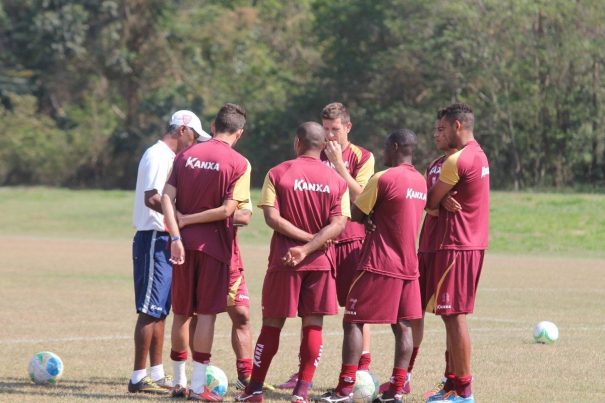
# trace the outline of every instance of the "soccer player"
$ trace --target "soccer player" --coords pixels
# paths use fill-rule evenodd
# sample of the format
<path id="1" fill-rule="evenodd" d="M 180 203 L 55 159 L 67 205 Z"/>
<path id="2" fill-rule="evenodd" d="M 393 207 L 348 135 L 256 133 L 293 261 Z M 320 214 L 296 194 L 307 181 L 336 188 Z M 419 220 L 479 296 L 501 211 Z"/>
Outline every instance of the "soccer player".
<path id="1" fill-rule="evenodd" d="M 233 215 L 239 203 L 250 200 L 250 165 L 244 157 L 232 149 L 243 133 L 246 117 L 244 109 L 237 104 L 225 104 L 219 111 L 212 126 L 213 138 L 205 143 L 196 145 L 184 151 L 175 158 L 171 174 L 166 184 L 162 198 L 162 204 L 171 238 L 171 261 L 174 265 L 173 274 L 172 300 L 174 313 L 171 358 L 173 362 L 175 381 L 174 395 L 181 395 L 185 393 L 187 382 L 185 371 L 187 355 L 189 323 L 195 312 L 197 321 L 193 341 L 193 372 L 188 398 L 192 400 L 221 401 L 221 397 L 206 388 L 206 369 L 210 361 L 216 315 L 226 310 L 233 242 Z M 179 230 L 174 210 L 187 214 L 202 212 L 213 214 L 213 222 L 189 225 Z"/>
<path id="2" fill-rule="evenodd" d="M 283 163 L 271 169 L 266 176 L 262 190 L 259 206 L 263 208 L 266 223 L 274 230 L 271 242 L 268 269 L 264 280 L 262 297 L 263 325 L 255 347 L 251 380 L 247 388 L 236 400 L 251 402 L 263 402 L 262 387 L 272 359 L 278 350 L 280 333 L 286 319 L 297 315 L 302 318 L 302 337 L 299 354 L 300 364 L 298 379 L 291 398 L 291 402 L 308 402 L 307 394 L 322 350 L 322 336 L 323 316 L 337 314 L 336 288 L 333 272 L 334 251 L 332 246 L 324 247 L 327 241 L 336 237 L 343 231 L 349 216 L 350 203 L 346 182 L 318 159 L 325 144 L 325 131 L 318 123 L 308 122 L 298 126 L 294 144 L 297 158 Z"/>
<path id="3" fill-rule="evenodd" d="M 134 368 L 128 387 L 129 392 L 161 392 L 173 386 L 169 376 L 165 376 L 162 359 L 165 319 L 170 309 L 170 291 L 172 275 L 172 267 L 169 262 L 168 237 L 164 224 L 163 212 L 160 201 L 162 190 L 170 171 L 176 153 L 192 145 L 196 139 L 205 141 L 211 137 L 202 130 L 200 119 L 192 112 L 183 109 L 173 114 L 163 137 L 145 151 L 139 163 L 136 186 L 133 216 L 133 223 L 137 231 L 133 241 L 133 270 L 136 308 L 138 316 L 134 334 L 135 353 Z M 150 358 L 150 377 L 147 376 L 146 363 L 148 354 Z"/>
<path id="4" fill-rule="evenodd" d="M 412 165 L 413 152 L 416 145 L 416 136 L 409 128 L 392 132 L 386 140 L 383 154 L 384 164 L 390 168 L 375 174 L 355 201 L 352 210 L 352 219 L 361 223 L 371 214 L 376 229 L 367 235 L 362 250 L 357 273 L 347 297 L 344 319 L 343 360 L 337 388 L 326 393 L 317 400 L 324 402 L 353 402 L 352 394 L 362 348 L 362 326 L 367 323 L 390 324 L 395 336 L 395 354 L 393 371 L 389 389 L 382 394 L 381 401 L 402 402 L 403 387 L 412 350 L 412 336 L 410 321 L 422 317 L 416 249 L 416 241 L 427 195 L 426 180 Z"/>
<path id="5" fill-rule="evenodd" d="M 471 107 L 465 104 L 455 103 L 438 112 L 438 131 L 443 133 L 448 142 L 449 147 L 459 149 L 447 158 L 443 164 L 438 181 L 429 191 L 427 207 L 431 209 L 440 209 L 436 229 L 436 253 L 434 259 L 432 288 L 427 294 L 428 300 L 426 310 L 441 316 L 445 325 L 450 369 L 453 374 L 452 382 L 426 401 L 474 402 L 471 385 L 472 381 L 470 360 L 471 342 L 465 315 L 473 313 L 475 296 L 483 262 L 484 252 L 488 245 L 489 195 L 489 164 L 486 156 L 473 135 L 474 115 Z M 460 209 L 453 213 L 439 205 L 451 191 L 456 191 L 455 200 L 460 204 Z"/>

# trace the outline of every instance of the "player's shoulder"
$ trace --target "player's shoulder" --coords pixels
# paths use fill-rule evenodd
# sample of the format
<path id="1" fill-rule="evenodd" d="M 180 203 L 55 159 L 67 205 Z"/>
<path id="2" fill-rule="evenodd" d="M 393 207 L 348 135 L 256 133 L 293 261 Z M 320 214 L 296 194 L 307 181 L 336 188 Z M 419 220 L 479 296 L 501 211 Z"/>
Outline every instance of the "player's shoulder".
<path id="1" fill-rule="evenodd" d="M 357 161 L 362 163 L 366 161 L 374 155 L 367 149 L 361 146 L 351 143 L 350 144 L 349 148 L 351 153 L 356 157 Z"/>

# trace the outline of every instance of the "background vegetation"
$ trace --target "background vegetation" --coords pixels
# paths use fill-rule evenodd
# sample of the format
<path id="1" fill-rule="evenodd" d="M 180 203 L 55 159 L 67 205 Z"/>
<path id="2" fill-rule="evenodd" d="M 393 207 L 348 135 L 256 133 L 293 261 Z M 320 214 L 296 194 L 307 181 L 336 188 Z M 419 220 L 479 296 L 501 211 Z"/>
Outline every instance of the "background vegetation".
<path id="1" fill-rule="evenodd" d="M 605 9 L 600 1 L 536 0 L 431 0 L 235 0 L 231 1 L 209 0 L 0 0 L 0 185 L 35 184 L 104 188 L 133 188 L 139 155 L 160 135 L 171 111 L 188 107 L 200 115 L 206 128 L 219 107 L 226 101 L 242 103 L 250 113 L 247 132 L 238 148 L 253 162 L 255 184 L 259 185 L 267 169 L 290 155 L 293 128 L 303 120 L 316 119 L 324 104 L 338 99 L 348 105 L 354 121 L 353 140 L 377 152 L 387 131 L 406 125 L 417 132 L 423 144 L 416 162 L 420 170 L 435 153 L 430 140 L 436 109 L 456 100 L 469 103 L 476 109 L 478 138 L 490 156 L 493 186 L 500 189 L 568 187 L 601 188 L 605 181 L 605 82 L 602 77 L 605 60 Z"/>

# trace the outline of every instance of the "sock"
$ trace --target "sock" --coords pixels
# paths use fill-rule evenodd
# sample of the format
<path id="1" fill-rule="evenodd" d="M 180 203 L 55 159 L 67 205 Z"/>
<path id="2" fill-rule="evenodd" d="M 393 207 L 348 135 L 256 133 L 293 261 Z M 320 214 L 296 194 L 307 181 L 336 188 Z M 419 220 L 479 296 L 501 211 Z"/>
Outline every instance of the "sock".
<path id="1" fill-rule="evenodd" d="M 445 382 L 443 387 L 446 392 L 447 392 L 451 391 L 455 389 L 454 378 L 455 380 L 455 376 L 453 373 L 449 373 L 447 374 L 446 375 L 446 382 Z"/>
<path id="2" fill-rule="evenodd" d="M 173 374 L 174 378 L 174 384 L 186 387 L 187 385 L 186 365 L 187 359 L 187 351 L 177 352 L 171 349 L 170 357 L 172 361 Z"/>
<path id="3" fill-rule="evenodd" d="M 412 372 L 419 349 L 419 347 L 414 347 L 412 353 L 409 363 L 408 367 L 407 372 L 410 373 Z"/>
<path id="4" fill-rule="evenodd" d="M 454 383 L 456 392 L 459 396 L 464 397 L 468 397 L 472 395 L 472 375 L 465 375 L 463 376 L 454 378 Z"/>
<path id="5" fill-rule="evenodd" d="M 323 346 L 322 343 L 322 327 L 318 326 L 308 326 L 303 328 L 303 334 L 300 347 L 300 356 L 299 381 L 303 381 L 310 384 L 320 360 Z"/>
<path id="6" fill-rule="evenodd" d="M 192 355 L 193 355 L 193 368 L 191 384 L 191 389 L 194 393 L 198 394 L 202 392 L 206 384 L 206 370 L 209 364 L 211 353 L 206 353 L 198 352 L 194 351 Z"/>
<path id="7" fill-rule="evenodd" d="M 147 371 L 146 369 L 143 369 L 139 370 L 134 370 L 132 373 L 131 377 L 131 381 L 134 385 L 135 384 L 139 382 L 146 376 L 147 376 Z"/>
<path id="8" fill-rule="evenodd" d="M 267 374 L 270 365 L 273 358 L 278 351 L 281 328 L 279 328 L 268 326 L 263 326 L 257 341 L 254 352 L 252 373 L 251 374 L 251 381 L 246 389 L 246 393 L 250 394 L 257 391 L 262 391 L 263 384 Z"/>
<path id="9" fill-rule="evenodd" d="M 164 369 L 163 364 L 158 364 L 158 365 L 150 367 L 150 375 L 151 379 L 155 382 L 160 380 L 164 378 L 165 377 L 165 373 Z"/>
<path id="10" fill-rule="evenodd" d="M 356 373 L 358 368 L 358 364 L 342 364 L 339 380 L 338 384 L 336 388 L 336 393 L 340 396 L 347 396 L 352 393 L 353 389 L 356 379 Z"/>
<path id="11" fill-rule="evenodd" d="M 358 365 L 358 370 L 369 371 L 369 367 L 371 362 L 371 353 L 366 351 L 365 351 L 361 354 Z"/>
<path id="12" fill-rule="evenodd" d="M 237 359 L 236 362 L 236 366 L 238 377 L 238 379 L 243 380 L 247 379 L 250 377 L 252 370 L 252 359 L 248 358 L 244 359 Z"/>
<path id="13" fill-rule="evenodd" d="M 389 391 L 395 394 L 401 394 L 403 391 L 403 386 L 405 382 L 407 371 L 405 368 L 400 368 L 394 367 L 392 371 L 392 375 L 390 379 Z"/>
<path id="14" fill-rule="evenodd" d="M 293 395 L 301 397 L 308 399 L 308 390 L 310 389 L 311 383 L 299 379 L 293 391 Z"/>

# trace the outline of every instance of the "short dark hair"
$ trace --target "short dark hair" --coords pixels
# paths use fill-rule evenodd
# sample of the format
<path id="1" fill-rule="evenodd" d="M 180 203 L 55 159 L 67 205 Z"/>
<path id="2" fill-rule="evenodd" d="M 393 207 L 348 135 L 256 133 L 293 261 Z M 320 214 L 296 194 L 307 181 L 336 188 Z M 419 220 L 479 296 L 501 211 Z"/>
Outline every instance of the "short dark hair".
<path id="1" fill-rule="evenodd" d="M 440 120 L 444 118 L 451 123 L 455 120 L 457 120 L 461 122 L 465 128 L 472 130 L 474 125 L 474 116 L 472 108 L 468 105 L 464 103 L 454 103 L 442 109 L 437 112 L 437 119 Z"/>
<path id="2" fill-rule="evenodd" d="M 214 125 L 217 133 L 223 133 L 227 132 L 232 133 L 244 128 L 246 121 L 246 111 L 242 106 L 231 103 L 226 103 L 219 111 L 215 119 Z"/>
<path id="3" fill-rule="evenodd" d="M 340 118 L 342 123 L 350 123 L 350 115 L 348 111 L 345 106 L 341 103 L 337 102 L 332 102 L 324 107 L 321 113 L 321 118 L 324 119 L 334 120 L 335 119 Z"/>
<path id="4" fill-rule="evenodd" d="M 181 126 L 174 124 L 168 124 L 165 133 L 168 134 L 172 134 Z"/>
<path id="5" fill-rule="evenodd" d="M 302 144 L 305 150 L 315 149 L 316 150 L 322 150 L 326 138 L 326 134 L 323 126 L 316 122 L 309 121 L 299 125 L 296 131 L 296 135 L 298 139 Z"/>
<path id="6" fill-rule="evenodd" d="M 404 155 L 412 155 L 416 147 L 417 143 L 417 137 L 415 133 L 409 129 L 405 128 L 396 130 L 389 134 L 387 141 L 391 144 L 398 144 L 400 152 Z"/>

